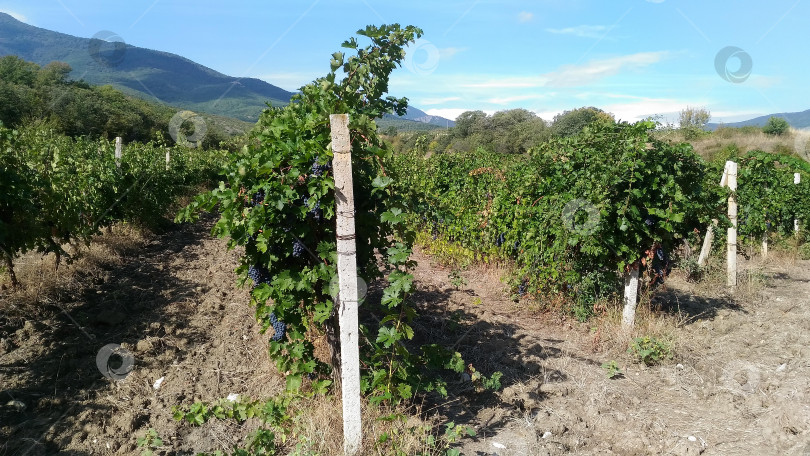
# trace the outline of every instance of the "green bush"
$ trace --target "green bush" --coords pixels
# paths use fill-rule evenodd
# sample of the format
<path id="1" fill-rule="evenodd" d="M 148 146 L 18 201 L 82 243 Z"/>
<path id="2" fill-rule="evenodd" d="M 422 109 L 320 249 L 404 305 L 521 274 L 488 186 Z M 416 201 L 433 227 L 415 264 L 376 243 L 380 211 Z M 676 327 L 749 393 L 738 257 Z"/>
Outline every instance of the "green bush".
<path id="1" fill-rule="evenodd" d="M 788 131 L 790 126 L 788 122 L 783 118 L 772 116 L 768 120 L 766 124 L 761 130 L 765 133 L 771 135 L 779 136 L 784 134 Z"/>

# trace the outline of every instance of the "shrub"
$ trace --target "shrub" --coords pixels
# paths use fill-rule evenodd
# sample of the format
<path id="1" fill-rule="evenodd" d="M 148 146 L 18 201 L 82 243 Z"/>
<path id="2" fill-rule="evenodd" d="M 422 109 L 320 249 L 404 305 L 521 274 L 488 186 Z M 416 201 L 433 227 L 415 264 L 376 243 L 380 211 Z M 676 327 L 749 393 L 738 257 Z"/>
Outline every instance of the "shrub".
<path id="1" fill-rule="evenodd" d="M 762 129 L 763 132 L 770 135 L 780 136 L 784 134 L 788 131 L 790 126 L 788 122 L 783 118 L 772 116 L 768 120 L 766 124 Z"/>
<path id="2" fill-rule="evenodd" d="M 634 355 L 638 361 L 642 362 L 648 366 L 656 365 L 667 359 L 672 358 L 672 349 L 669 342 L 650 336 L 634 338 L 628 352 Z"/>

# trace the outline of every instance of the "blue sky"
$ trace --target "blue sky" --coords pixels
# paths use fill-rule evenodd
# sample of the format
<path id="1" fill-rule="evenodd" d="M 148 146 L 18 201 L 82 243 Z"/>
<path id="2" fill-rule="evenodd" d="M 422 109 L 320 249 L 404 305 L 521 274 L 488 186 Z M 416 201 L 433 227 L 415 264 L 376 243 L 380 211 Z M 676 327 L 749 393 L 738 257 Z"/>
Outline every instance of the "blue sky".
<path id="1" fill-rule="evenodd" d="M 810 0 L 734 1 L 692 0 L 618 0 L 452 1 L 303 0 L 298 2 L 247 0 L 147 0 L 130 2 L 103 0 L 0 0 L 0 11 L 8 12 L 32 25 L 86 38 L 104 30 L 114 31 L 129 44 L 180 54 L 228 75 L 257 77 L 291 91 L 327 71 L 330 55 L 347 38 L 364 25 L 397 22 L 422 27 L 426 33 L 392 77 L 391 94 L 410 98 L 411 104 L 430 113 L 452 118 L 465 110 L 480 109 L 489 112 L 520 107 L 532 110 L 548 121 L 563 110 L 584 106 L 597 106 L 627 121 L 658 114 L 673 122 L 686 106 L 704 107 L 713 113 L 712 121 L 728 122 L 775 112 L 810 110 L 810 61 L 804 44 L 810 41 Z M 729 45 L 738 48 L 721 54 Z"/>

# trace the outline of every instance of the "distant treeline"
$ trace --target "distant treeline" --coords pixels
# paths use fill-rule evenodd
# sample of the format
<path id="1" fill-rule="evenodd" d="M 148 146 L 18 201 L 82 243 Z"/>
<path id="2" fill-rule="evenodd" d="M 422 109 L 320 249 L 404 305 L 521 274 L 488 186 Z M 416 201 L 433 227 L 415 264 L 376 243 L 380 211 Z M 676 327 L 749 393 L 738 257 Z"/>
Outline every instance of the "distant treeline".
<path id="1" fill-rule="evenodd" d="M 587 126 L 596 122 L 603 123 L 615 123 L 614 117 L 595 107 L 584 107 L 559 114 L 549 123 L 527 109 L 516 109 L 500 111 L 488 116 L 484 111 L 468 111 L 461 114 L 456 120 L 455 126 L 447 130 L 401 134 L 391 139 L 396 150 L 422 150 L 426 152 L 469 151 L 481 148 L 493 152 L 508 154 L 521 154 L 553 137 L 567 137 L 576 135 Z"/>
<path id="2" fill-rule="evenodd" d="M 168 125 L 172 117 L 178 109 L 127 95 L 109 85 L 101 86 L 92 86 L 83 81 L 67 80 L 72 68 L 67 63 L 53 62 L 43 67 L 14 56 L 0 57 L 0 122 L 7 127 L 19 127 L 36 122 L 45 122 L 48 127 L 71 137 L 112 138 L 119 136 L 130 142 L 146 142 L 158 138 L 171 142 Z M 218 125 L 208 122 L 203 147 L 215 147 L 229 138 Z M 184 131 L 194 127 L 184 124 Z"/>

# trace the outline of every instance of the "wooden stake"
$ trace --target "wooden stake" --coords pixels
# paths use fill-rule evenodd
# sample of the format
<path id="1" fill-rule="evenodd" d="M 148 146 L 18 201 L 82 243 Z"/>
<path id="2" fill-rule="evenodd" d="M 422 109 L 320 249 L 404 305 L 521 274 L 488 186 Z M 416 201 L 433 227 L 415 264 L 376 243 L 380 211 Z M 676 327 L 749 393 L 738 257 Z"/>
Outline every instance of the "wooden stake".
<path id="1" fill-rule="evenodd" d="M 735 194 L 729 195 L 728 204 L 728 215 L 732 226 L 728 228 L 727 263 L 728 268 L 727 273 L 727 285 L 733 289 L 737 287 L 737 263 L 736 259 L 737 253 L 737 203 Z M 736 192 L 737 186 L 737 163 L 732 161 L 726 161 L 726 183 L 732 192 Z"/>
<path id="2" fill-rule="evenodd" d="M 116 165 L 119 170 L 121 166 L 122 150 L 122 138 L 120 137 L 116 137 L 115 142 L 115 157 Z"/>
<path id="3" fill-rule="evenodd" d="M 624 307 L 622 321 L 622 329 L 626 331 L 630 330 L 634 325 L 635 314 L 637 303 L 639 269 L 637 266 L 631 268 L 630 272 L 625 274 L 624 283 Z"/>
<path id="4" fill-rule="evenodd" d="M 341 369 L 341 386 L 343 411 L 344 455 L 356 455 L 361 450 L 362 436 L 359 351 L 358 299 L 356 257 L 355 211 L 353 188 L 350 135 L 348 125 L 350 117 L 346 114 L 334 114 L 330 116 L 336 202 L 338 267 L 339 287 L 339 310 Z"/>
<path id="5" fill-rule="evenodd" d="M 166 167 L 164 168 L 168 171 L 170 167 L 170 149 L 167 149 L 166 152 L 165 157 L 165 161 Z"/>

